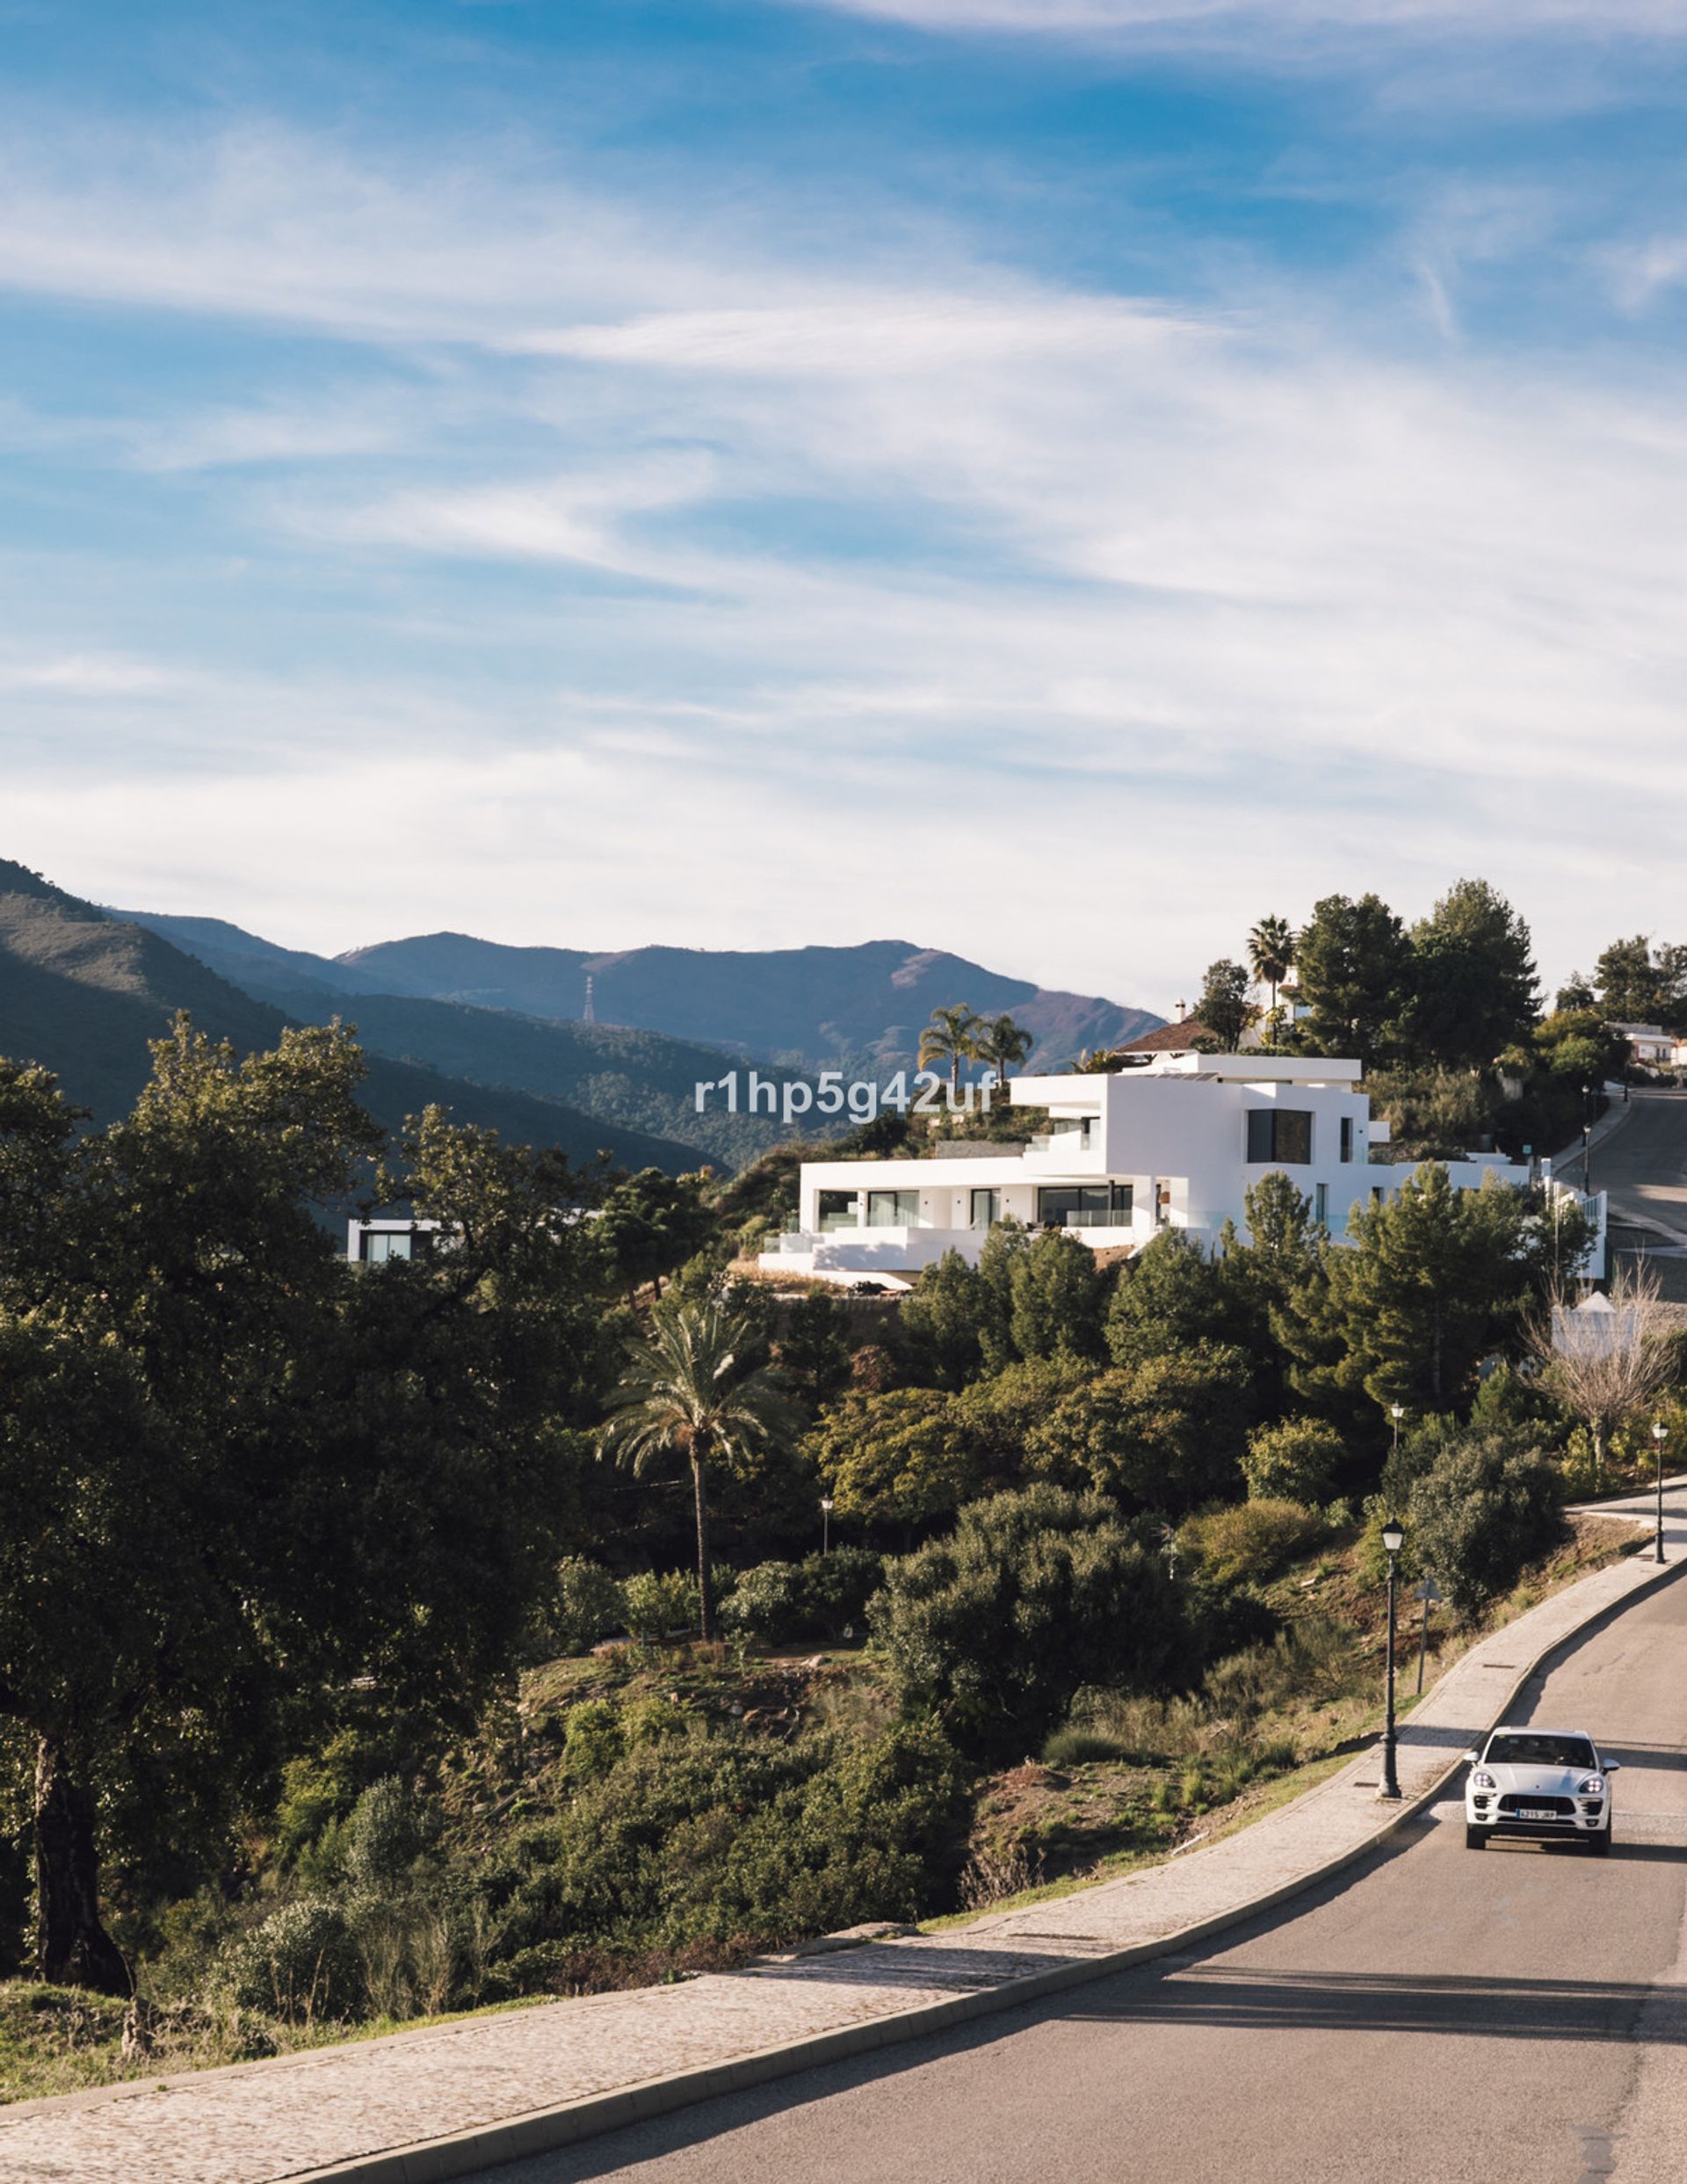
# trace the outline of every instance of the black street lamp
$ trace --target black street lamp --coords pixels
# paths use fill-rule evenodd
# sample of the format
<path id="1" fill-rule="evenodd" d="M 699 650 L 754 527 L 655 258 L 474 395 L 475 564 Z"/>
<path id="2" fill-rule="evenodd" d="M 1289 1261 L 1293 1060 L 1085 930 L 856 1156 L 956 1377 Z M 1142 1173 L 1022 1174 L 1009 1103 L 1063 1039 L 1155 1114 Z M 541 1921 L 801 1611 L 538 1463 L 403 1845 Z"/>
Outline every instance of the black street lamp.
<path id="1" fill-rule="evenodd" d="M 1669 1429 L 1662 1420 L 1656 1420 L 1651 1429 L 1654 1448 L 1656 1471 L 1656 1504 L 1654 1537 L 1654 1560 L 1661 1564 L 1665 1561 L 1664 1546 L 1663 1454 Z"/>
<path id="2" fill-rule="evenodd" d="M 1396 1764 L 1395 1663 L 1397 1585 L 1397 1560 L 1405 1539 L 1405 1528 L 1397 1519 L 1389 1518 L 1381 1528 L 1381 1540 L 1388 1556 L 1386 1676 L 1387 1680 L 1386 1712 L 1381 1777 L 1378 1797 L 1384 1800 L 1398 1800 L 1401 1796 Z"/>
<path id="3" fill-rule="evenodd" d="M 822 1555 L 828 1553 L 829 1549 L 829 1518 L 834 1506 L 834 1499 L 829 1497 L 822 1497 L 820 1506 L 822 1517 Z"/>
<path id="4" fill-rule="evenodd" d="M 1393 1455 L 1398 1455 L 1401 1424 L 1404 1415 L 1404 1406 L 1396 1400 L 1389 1404 L 1389 1411 L 1393 1423 Z"/>

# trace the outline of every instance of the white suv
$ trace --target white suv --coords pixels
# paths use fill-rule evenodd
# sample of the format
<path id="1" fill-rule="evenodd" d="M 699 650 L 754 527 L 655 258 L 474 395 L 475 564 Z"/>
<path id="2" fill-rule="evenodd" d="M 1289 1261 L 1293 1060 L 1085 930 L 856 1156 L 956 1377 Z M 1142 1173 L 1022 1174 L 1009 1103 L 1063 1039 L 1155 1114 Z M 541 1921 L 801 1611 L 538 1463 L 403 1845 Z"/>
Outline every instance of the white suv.
<path id="1" fill-rule="evenodd" d="M 1607 1854 L 1611 1842 L 1611 1777 L 1619 1763 L 1603 1760 L 1587 1734 L 1530 1727 L 1495 1728 L 1482 1748 L 1463 1755 L 1472 1765 L 1466 1786 L 1466 1840 L 1467 1847 L 1481 1849 L 1494 1834 L 1581 1840 L 1595 1854 Z"/>

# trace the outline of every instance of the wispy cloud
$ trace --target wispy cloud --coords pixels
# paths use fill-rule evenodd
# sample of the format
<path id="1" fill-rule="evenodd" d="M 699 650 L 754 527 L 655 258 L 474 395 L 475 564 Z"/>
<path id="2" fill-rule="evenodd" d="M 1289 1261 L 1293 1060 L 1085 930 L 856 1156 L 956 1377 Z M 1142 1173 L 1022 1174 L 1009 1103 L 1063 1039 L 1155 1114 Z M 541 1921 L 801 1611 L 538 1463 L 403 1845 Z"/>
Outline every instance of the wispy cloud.
<path id="1" fill-rule="evenodd" d="M 996 31 L 1048 36 L 1236 25 L 1274 33 L 1316 28 L 1351 30 L 1430 27 L 1466 37 L 1508 33 L 1535 28 L 1575 28 L 1602 36 L 1622 31 L 1674 35 L 1687 30 L 1687 6 L 1683 0 L 795 0 L 796 4 L 813 5 L 935 31 Z"/>

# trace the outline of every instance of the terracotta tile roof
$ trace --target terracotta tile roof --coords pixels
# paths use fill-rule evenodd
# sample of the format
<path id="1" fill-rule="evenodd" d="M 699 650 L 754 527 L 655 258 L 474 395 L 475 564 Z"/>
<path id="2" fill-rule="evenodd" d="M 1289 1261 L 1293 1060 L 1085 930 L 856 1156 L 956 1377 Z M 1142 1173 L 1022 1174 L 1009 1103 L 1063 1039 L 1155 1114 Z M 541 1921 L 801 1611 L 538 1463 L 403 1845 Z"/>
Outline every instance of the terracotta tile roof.
<path id="1" fill-rule="evenodd" d="M 1203 1026 L 1194 1019 L 1165 1025 L 1130 1041 L 1116 1050 L 1122 1053 L 1190 1050 L 1195 1038 L 1207 1035 Z"/>

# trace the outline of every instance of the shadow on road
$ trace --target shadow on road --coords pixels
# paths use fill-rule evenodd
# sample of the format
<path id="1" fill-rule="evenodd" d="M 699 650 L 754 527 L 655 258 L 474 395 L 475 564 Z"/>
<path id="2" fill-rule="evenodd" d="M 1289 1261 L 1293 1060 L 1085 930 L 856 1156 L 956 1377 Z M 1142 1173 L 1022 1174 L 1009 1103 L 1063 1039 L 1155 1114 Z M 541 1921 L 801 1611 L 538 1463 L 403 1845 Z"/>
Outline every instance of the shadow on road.
<path id="1" fill-rule="evenodd" d="M 1628 2040 L 1642 2006 L 1656 1992 L 1648 1983 L 1260 1970 L 1226 1965 L 1184 1972 L 1139 1993 L 1126 1991 L 1106 2007 L 1068 2010 L 1068 2016 L 1091 2022 L 1198 2024 L 1236 2028 L 1421 2032 L 1546 2040 Z M 1687 2024 L 1670 2029 L 1671 2043 L 1687 2044 Z"/>

